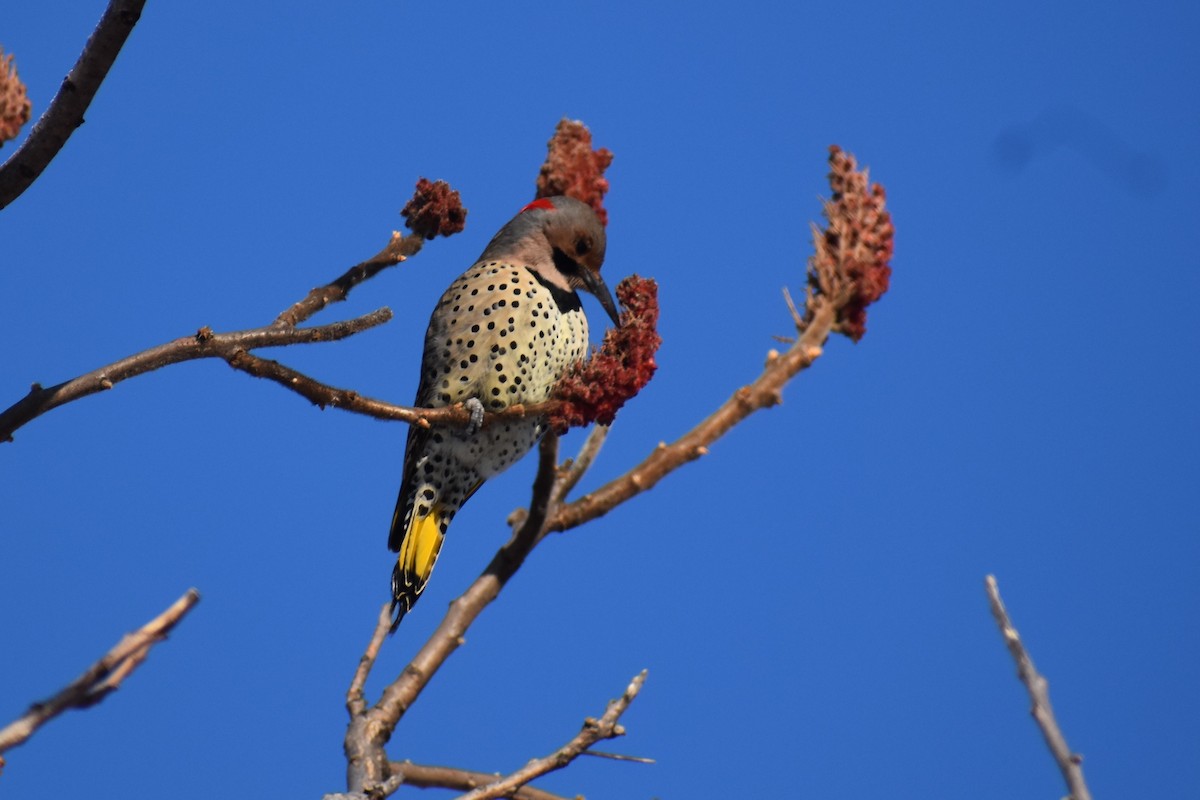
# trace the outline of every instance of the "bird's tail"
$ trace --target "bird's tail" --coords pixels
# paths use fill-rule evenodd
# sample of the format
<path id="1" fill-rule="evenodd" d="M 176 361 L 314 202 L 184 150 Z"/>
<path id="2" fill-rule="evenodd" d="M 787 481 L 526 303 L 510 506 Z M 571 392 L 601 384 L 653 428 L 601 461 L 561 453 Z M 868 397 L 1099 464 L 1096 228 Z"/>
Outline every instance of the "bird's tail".
<path id="1" fill-rule="evenodd" d="M 400 526 L 404 526 L 398 546 L 398 556 L 392 579 L 392 609 L 394 618 L 391 631 L 395 631 L 404 615 L 412 608 L 426 585 L 435 564 L 442 545 L 449 516 L 440 504 L 435 504 L 431 507 L 423 506 L 411 510 L 406 523 L 400 517 L 404 509 L 398 508 L 392 524 L 392 541 L 396 540 Z M 417 511 L 428 511 L 424 515 Z"/>

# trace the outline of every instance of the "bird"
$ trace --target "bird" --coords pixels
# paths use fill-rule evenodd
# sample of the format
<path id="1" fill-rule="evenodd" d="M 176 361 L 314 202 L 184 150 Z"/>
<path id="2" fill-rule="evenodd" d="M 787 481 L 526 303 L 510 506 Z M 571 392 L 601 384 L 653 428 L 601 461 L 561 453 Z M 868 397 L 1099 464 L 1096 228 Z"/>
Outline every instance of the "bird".
<path id="1" fill-rule="evenodd" d="M 507 418 L 482 428 L 483 411 L 498 411 L 515 404 L 533 404 L 547 400 L 563 373 L 586 354 L 589 342 L 588 323 L 577 291 L 593 294 L 616 326 L 619 322 L 617 306 L 600 273 L 606 250 L 605 226 L 587 203 L 563 195 L 533 200 L 497 232 L 476 262 L 452 283 L 435 306 L 428 324 L 415 406 L 444 407 L 462 402 L 471 411 L 472 421 L 466 428 L 409 426 L 400 489 L 390 527 L 389 548 L 398 554 L 392 577 L 392 632 L 423 592 L 441 550 L 446 531 L 455 514 L 485 480 L 502 472 L 533 448 L 548 428 L 544 417 Z"/>

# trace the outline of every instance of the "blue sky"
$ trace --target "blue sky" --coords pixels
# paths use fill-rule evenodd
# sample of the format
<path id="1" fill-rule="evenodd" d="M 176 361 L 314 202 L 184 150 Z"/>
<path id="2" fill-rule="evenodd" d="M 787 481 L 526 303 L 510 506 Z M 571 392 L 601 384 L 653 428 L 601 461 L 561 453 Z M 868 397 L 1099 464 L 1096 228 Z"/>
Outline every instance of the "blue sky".
<path id="1" fill-rule="evenodd" d="M 658 759 L 653 767 L 587 758 L 541 785 L 589 797 L 1057 797 L 1065 793 L 988 612 L 982 579 L 995 572 L 1097 797 L 1185 797 L 1200 794 L 1200 595 L 1197 259 L 1200 10 L 1186 3 L 556 4 L 292 3 L 284 16 L 264 4 L 151 2 L 79 130 L 35 186 L 0 215 L 0 403 L 206 325 L 220 331 L 254 327 L 384 244 L 418 175 L 450 180 L 470 210 L 467 231 L 368 283 L 315 323 L 391 306 L 394 322 L 344 342 L 264 353 L 327 381 L 404 404 L 414 394 L 424 326 L 436 297 L 531 194 L 546 141 L 560 117 L 582 118 L 617 157 L 610 171 L 608 282 L 635 271 L 659 280 L 664 343 L 655 380 L 620 416 L 584 491 L 624 472 L 658 442 L 679 436 L 757 372 L 789 320 L 779 289 L 800 286 L 831 142 L 852 151 L 887 188 L 898 233 L 892 290 L 871 312 L 863 342 L 832 341 L 820 362 L 787 389 L 783 406 L 755 416 L 652 492 L 541 546 L 410 713 L 388 750 L 393 758 L 507 772 L 560 745 L 644 667 L 650 676 L 614 749 Z M 143 377 L 35 420 L 0 448 L 0 720 L 60 688 L 120 637 L 196 585 L 202 604 L 117 695 L 91 711 L 68 713 L 9 756 L 4 796 L 120 796 L 313 795 L 343 787 L 344 692 L 388 587 L 387 533 L 406 435 L 402 426 L 326 410 L 214 362 L 194 362 Z M 456 520 L 426 597 L 385 648 L 369 688 L 378 693 L 506 537 L 505 515 L 529 499 L 530 459 L 483 488 Z M 104 4 L 10 2 L 0 30 L 41 113 Z"/>

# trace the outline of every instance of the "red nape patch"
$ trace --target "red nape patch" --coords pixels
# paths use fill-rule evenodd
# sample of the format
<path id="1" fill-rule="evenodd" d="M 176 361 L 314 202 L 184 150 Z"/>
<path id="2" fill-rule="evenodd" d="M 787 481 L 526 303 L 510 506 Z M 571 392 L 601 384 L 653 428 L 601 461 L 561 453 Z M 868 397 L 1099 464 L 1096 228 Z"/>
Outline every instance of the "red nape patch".
<path id="1" fill-rule="evenodd" d="M 549 199 L 544 198 L 540 198 L 533 201 L 522 208 L 520 214 L 533 209 L 555 210 L 555 207 Z"/>

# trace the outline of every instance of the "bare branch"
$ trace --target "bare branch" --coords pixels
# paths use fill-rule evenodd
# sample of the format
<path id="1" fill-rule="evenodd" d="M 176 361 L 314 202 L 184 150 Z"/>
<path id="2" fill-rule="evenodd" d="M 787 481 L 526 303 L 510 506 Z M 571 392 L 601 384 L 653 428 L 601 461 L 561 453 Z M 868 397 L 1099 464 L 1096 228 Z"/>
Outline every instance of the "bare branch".
<path id="1" fill-rule="evenodd" d="M 273 323 L 273 327 L 291 327 L 299 324 L 332 303 L 343 301 L 355 286 L 373 277 L 385 268 L 398 264 L 419 252 L 424 244 L 423 237 L 413 234 L 406 236 L 394 231 L 387 246 L 374 256 L 352 267 L 331 283 L 312 289 L 307 296 L 279 314 Z"/>
<path id="2" fill-rule="evenodd" d="M 152 646 L 165 639 L 167 635 L 199 601 L 199 593 L 194 589 L 190 589 L 168 608 L 137 631 L 124 636 L 121 641 L 73 682 L 50 699 L 32 705 L 27 713 L 0 731 L 0 754 L 22 744 L 40 727 L 69 708 L 87 708 L 99 702 L 119 687 L 123 680 L 145 660 Z"/>
<path id="3" fill-rule="evenodd" d="M 442 766 L 420 765 L 407 761 L 403 762 L 392 762 L 390 766 L 397 788 L 402 784 L 422 788 L 445 788 L 463 791 L 469 791 L 489 784 L 502 777 L 498 774 L 483 773 Z M 531 787 L 523 787 L 508 795 L 516 800 L 567 800 L 567 798 Z"/>
<path id="4" fill-rule="evenodd" d="M 26 140 L 0 168 L 0 209 L 4 208 L 24 192 L 37 178 L 62 148 L 75 129 L 83 124 L 86 111 L 139 18 L 146 0 L 112 0 L 50 105 L 34 126 Z"/>
<path id="5" fill-rule="evenodd" d="M 383 643 L 391 626 L 390 603 L 385 603 L 382 608 L 370 641 L 359 663 L 347 694 L 346 705 L 350 717 L 350 721 L 344 741 L 344 750 L 347 760 L 347 777 L 348 789 L 352 792 L 372 787 L 381 787 L 388 778 L 388 761 L 376 732 L 372 727 L 372 718 L 368 711 L 363 689 Z M 382 797 L 388 794 L 380 789 L 378 796 Z"/>
<path id="6" fill-rule="evenodd" d="M 618 720 L 638 694 L 647 675 L 644 669 L 639 675 L 635 676 L 620 698 L 610 702 L 604 715 L 598 720 L 587 718 L 579 734 L 556 751 L 542 758 L 532 760 L 524 767 L 514 772 L 504 779 L 462 795 L 458 800 L 487 800 L 510 796 L 512 791 L 545 774 L 564 768 L 596 742 L 624 735 L 625 731 Z"/>
<path id="7" fill-rule="evenodd" d="M 118 382 L 176 363 L 205 358 L 234 359 L 237 353 L 257 348 L 339 340 L 384 323 L 392 318 L 392 311 L 384 308 L 360 317 L 328 325 L 308 328 L 282 328 L 268 327 L 218 334 L 204 327 L 194 335 L 177 339 L 130 356 L 70 380 L 48 388 L 35 384 L 26 396 L 0 414 L 0 442 L 11 441 L 14 432 L 33 419 L 63 404 L 112 388 Z"/>
<path id="8" fill-rule="evenodd" d="M 653 764 L 657 763 L 656 759 L 651 758 L 617 753 L 605 752 L 590 749 L 580 754 L 586 756 L 619 761 L 624 761 L 645 764 Z"/>
<path id="9" fill-rule="evenodd" d="M 997 582 L 994 576 L 990 575 L 985 579 L 991 610 L 1009 651 L 1017 667 L 1018 677 L 1026 688 L 1032 703 L 1031 713 L 1043 736 L 1049 750 L 1062 774 L 1072 800 L 1091 800 L 1091 795 L 1083 776 L 1082 757 L 1070 749 L 1056 719 L 1050 701 L 1047 679 L 1038 672 L 1009 617 L 1000 595 Z"/>
<path id="10" fill-rule="evenodd" d="M 786 383 L 813 363 L 823 352 L 822 348 L 832 329 L 837 313 L 834 302 L 820 295 L 804 332 L 786 352 L 769 351 L 764 371 L 754 382 L 739 389 L 712 414 L 672 444 L 661 443 L 636 467 L 602 487 L 557 509 L 547 522 L 547 531 L 564 531 L 601 516 L 632 497 L 651 488 L 669 473 L 707 453 L 710 445 L 753 412 L 776 405 L 782 401 L 782 389 Z"/>
<path id="11" fill-rule="evenodd" d="M 346 705 L 352 715 L 365 711 L 365 700 L 363 692 L 363 688 L 391 625 L 390 603 L 384 603 L 375 630 L 360 662 L 348 691 Z"/>
<path id="12" fill-rule="evenodd" d="M 464 427 L 471 421 L 471 414 L 461 402 L 448 407 L 420 408 L 397 405 L 362 395 L 353 390 L 335 387 L 320 382 L 292 368 L 275 361 L 255 356 L 244 350 L 236 350 L 224 358 L 230 366 L 253 376 L 270 380 L 302 396 L 321 408 L 332 407 L 386 421 L 398 421 L 427 427 L 435 425 Z M 545 403 L 527 406 L 518 404 L 493 412 L 485 412 L 482 427 L 487 427 L 503 419 L 523 417 L 539 413 L 544 409 L 553 407 L 553 400 Z"/>
<path id="13" fill-rule="evenodd" d="M 595 425 L 590 431 L 578 454 L 575 458 L 564 463 L 561 479 L 556 486 L 551 501 L 552 505 L 560 504 L 575 487 L 592 465 L 607 437 L 610 427 L 603 425 Z"/>
<path id="14" fill-rule="evenodd" d="M 175 340 L 46 390 L 35 383 L 29 395 L 0 414 L 0 442 L 10 441 L 15 430 L 46 411 L 70 401 L 111 387 L 117 382 L 176 362 L 219 356 L 238 369 L 277 381 L 322 406 L 333 405 L 384 418 L 428 425 L 436 418 L 465 426 L 470 420 L 469 414 L 461 409 L 425 414 L 358 397 L 357 393 L 330 388 L 279 364 L 249 356 L 246 351 L 259 347 L 335 340 L 391 320 L 391 311 L 385 308 L 353 320 L 300 330 L 294 327 L 331 303 L 344 300 L 353 288 L 385 268 L 399 263 L 420 251 L 426 238 L 452 235 L 464 229 L 466 213 L 458 193 L 442 181 L 431 182 L 423 178 L 419 180 L 413 197 L 401 212 L 413 233 L 406 236 L 394 231 L 388 243 L 378 254 L 352 267 L 328 285 L 311 290 L 307 296 L 281 313 L 269 326 L 230 334 L 216 334 L 204 327 L 195 336 Z M 524 413 L 518 406 L 510 414 Z"/>

